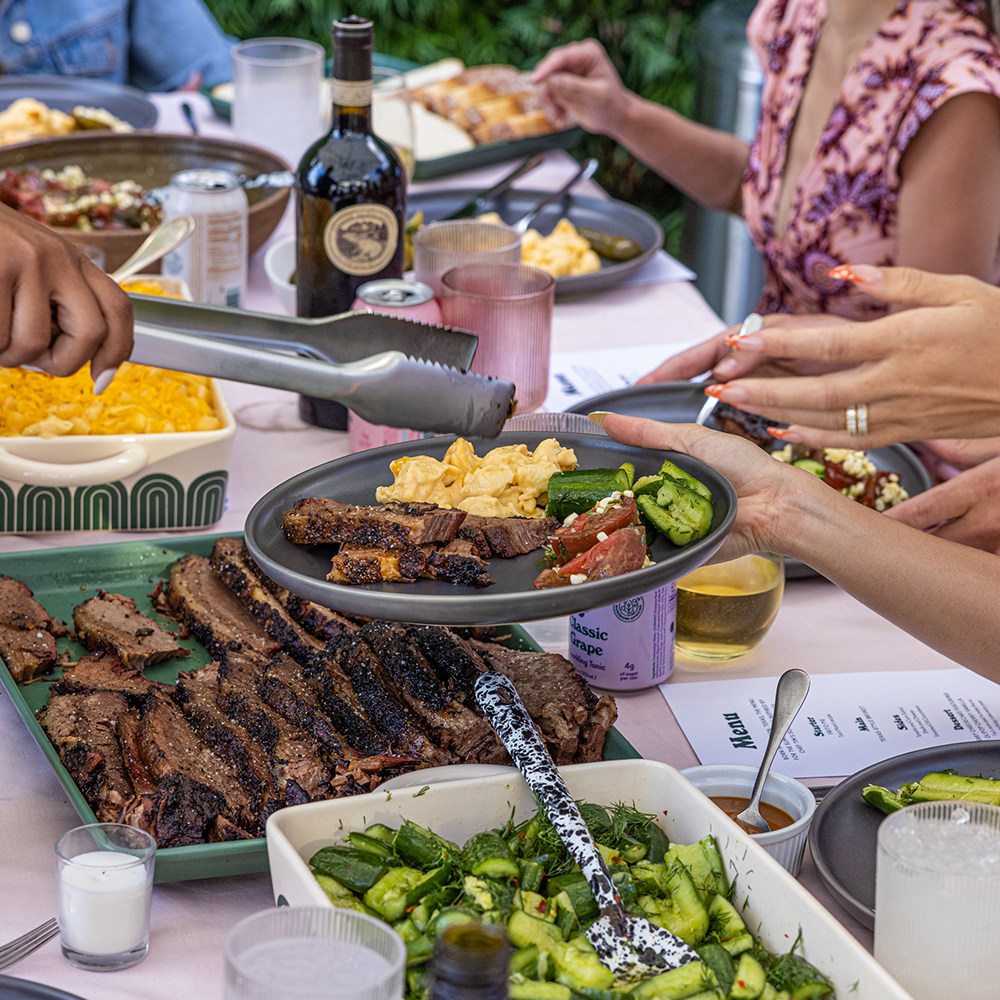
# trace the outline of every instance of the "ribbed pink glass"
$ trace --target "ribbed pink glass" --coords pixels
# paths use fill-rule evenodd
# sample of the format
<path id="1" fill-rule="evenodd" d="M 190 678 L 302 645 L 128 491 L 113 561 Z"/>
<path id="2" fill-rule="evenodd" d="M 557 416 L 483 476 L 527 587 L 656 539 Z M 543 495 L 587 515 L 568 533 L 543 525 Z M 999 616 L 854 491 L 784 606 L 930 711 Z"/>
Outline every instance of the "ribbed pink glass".
<path id="1" fill-rule="evenodd" d="M 478 262 L 487 263 L 502 262 L 519 263 L 521 259 L 521 236 L 509 226 L 467 219 L 430 223 L 420 228 L 413 236 L 414 279 L 431 286 L 437 299 L 442 299 L 441 277 L 452 268 L 468 263 Z"/>
<path id="2" fill-rule="evenodd" d="M 550 344 L 555 282 L 552 276 L 538 269 L 515 263 L 473 263 L 454 268 L 442 276 L 442 315 L 444 324 L 474 332 L 480 340 L 472 366 L 472 372 L 503 378 L 516 384 L 517 412 L 526 412 L 540 407 L 548 392 Z"/>

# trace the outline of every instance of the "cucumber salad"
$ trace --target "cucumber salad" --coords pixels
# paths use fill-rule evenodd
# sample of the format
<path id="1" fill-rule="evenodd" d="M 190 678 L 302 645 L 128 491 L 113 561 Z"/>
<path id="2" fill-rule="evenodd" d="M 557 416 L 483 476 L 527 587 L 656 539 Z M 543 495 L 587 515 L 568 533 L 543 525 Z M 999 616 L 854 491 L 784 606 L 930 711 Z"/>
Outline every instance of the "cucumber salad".
<path id="1" fill-rule="evenodd" d="M 793 1000 L 833 997 L 831 981 L 796 953 L 798 942 L 784 955 L 771 954 L 753 937 L 732 901 L 734 895 L 712 836 L 689 845 L 672 844 L 652 816 L 620 803 L 611 807 L 578 803 L 627 910 L 671 931 L 697 950 L 700 959 L 627 988 L 612 989 L 613 978 L 583 933 L 599 912 L 589 887 L 543 812 L 516 824 L 513 815 L 503 827 L 476 833 L 461 847 L 407 820 L 396 830 L 379 823 L 349 834 L 345 843 L 321 849 L 309 860 L 315 877 L 335 906 L 359 910 L 384 919 L 400 934 L 407 946 L 407 999 L 423 1000 L 427 993 L 426 967 L 436 937 L 455 924 L 477 922 L 504 926 L 514 949 L 510 965 L 509 989 L 511 1000 Z"/>

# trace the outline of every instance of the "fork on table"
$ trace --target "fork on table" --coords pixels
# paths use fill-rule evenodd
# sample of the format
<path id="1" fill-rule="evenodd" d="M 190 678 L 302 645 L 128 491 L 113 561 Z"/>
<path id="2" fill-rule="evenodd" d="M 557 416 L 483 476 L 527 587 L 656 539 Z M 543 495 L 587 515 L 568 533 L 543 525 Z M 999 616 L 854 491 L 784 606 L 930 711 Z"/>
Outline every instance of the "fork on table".
<path id="1" fill-rule="evenodd" d="M 56 918 L 51 918 L 46 922 L 5 944 L 0 946 L 0 969 L 6 968 L 21 960 L 44 944 L 60 932 Z"/>

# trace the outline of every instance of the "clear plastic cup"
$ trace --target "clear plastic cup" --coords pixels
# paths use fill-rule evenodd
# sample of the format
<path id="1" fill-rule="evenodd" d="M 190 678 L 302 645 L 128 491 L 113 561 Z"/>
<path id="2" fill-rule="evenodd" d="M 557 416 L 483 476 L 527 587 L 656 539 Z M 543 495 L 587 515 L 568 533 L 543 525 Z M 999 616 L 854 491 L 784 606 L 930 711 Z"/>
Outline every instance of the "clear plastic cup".
<path id="1" fill-rule="evenodd" d="M 996 930 L 1000 922 L 1000 807 L 970 802 L 947 801 L 916 804 L 888 815 L 878 827 L 877 842 L 874 956 L 916 1000 L 991 1000 L 996 997 L 1000 975 L 1000 952 L 996 945 Z"/>
<path id="2" fill-rule="evenodd" d="M 77 827 L 61 836 L 55 844 L 57 865 L 59 920 L 62 953 L 71 965 L 94 971 L 112 971 L 129 967 L 141 961 L 147 953 L 156 841 L 147 832 L 123 824 L 103 823 Z"/>
<path id="3" fill-rule="evenodd" d="M 516 231 L 505 225 L 483 222 L 471 218 L 431 223 L 420 228 L 413 236 L 414 264 L 414 279 L 430 286 L 438 300 L 443 297 L 441 279 L 446 272 L 461 265 L 471 263 L 521 263 L 521 237 Z"/>
<path id="4" fill-rule="evenodd" d="M 279 907 L 252 915 L 236 925 L 226 937 L 224 1000 L 338 1000 L 398 1000 L 403 997 L 406 954 L 405 942 L 388 925 L 373 917 L 356 911 L 325 907 Z"/>
<path id="5" fill-rule="evenodd" d="M 442 277 L 442 319 L 445 325 L 472 331 L 478 335 L 479 343 L 471 368 L 474 373 L 502 378 L 515 384 L 517 412 L 527 412 L 541 406 L 548 392 L 551 329 L 555 284 L 554 278 L 544 271 L 517 263 L 470 263 L 448 270 Z"/>
<path id="6" fill-rule="evenodd" d="M 247 40 L 236 44 L 232 50 L 232 70 L 234 89 L 232 108 L 232 122 L 237 138 L 245 142 L 264 147 L 284 158 L 294 167 L 308 147 L 324 133 L 321 89 L 325 52 L 321 45 L 300 39 L 279 37 Z"/>

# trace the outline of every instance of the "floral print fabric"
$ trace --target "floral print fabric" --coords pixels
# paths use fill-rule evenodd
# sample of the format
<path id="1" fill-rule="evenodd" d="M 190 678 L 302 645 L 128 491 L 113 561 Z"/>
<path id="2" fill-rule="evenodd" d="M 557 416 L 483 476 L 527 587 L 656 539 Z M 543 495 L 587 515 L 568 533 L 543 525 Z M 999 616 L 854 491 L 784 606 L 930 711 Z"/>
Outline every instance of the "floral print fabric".
<path id="1" fill-rule="evenodd" d="M 824 0 L 760 0 L 750 19 L 746 33 L 765 71 L 759 124 L 743 183 L 743 212 L 753 241 L 764 257 L 766 280 L 758 312 L 832 313 L 853 319 L 869 319 L 884 314 L 887 307 L 863 295 L 852 282 L 830 280 L 829 269 L 843 263 L 894 264 L 897 247 L 897 201 L 900 157 L 924 121 L 949 98 L 972 90 L 1000 96 L 1000 46 L 969 4 L 954 0 L 903 0 L 860 54 L 856 64 L 843 81 L 830 118 L 799 179 L 784 234 L 775 233 L 775 214 L 783 177 L 788 142 L 826 12 Z"/>

